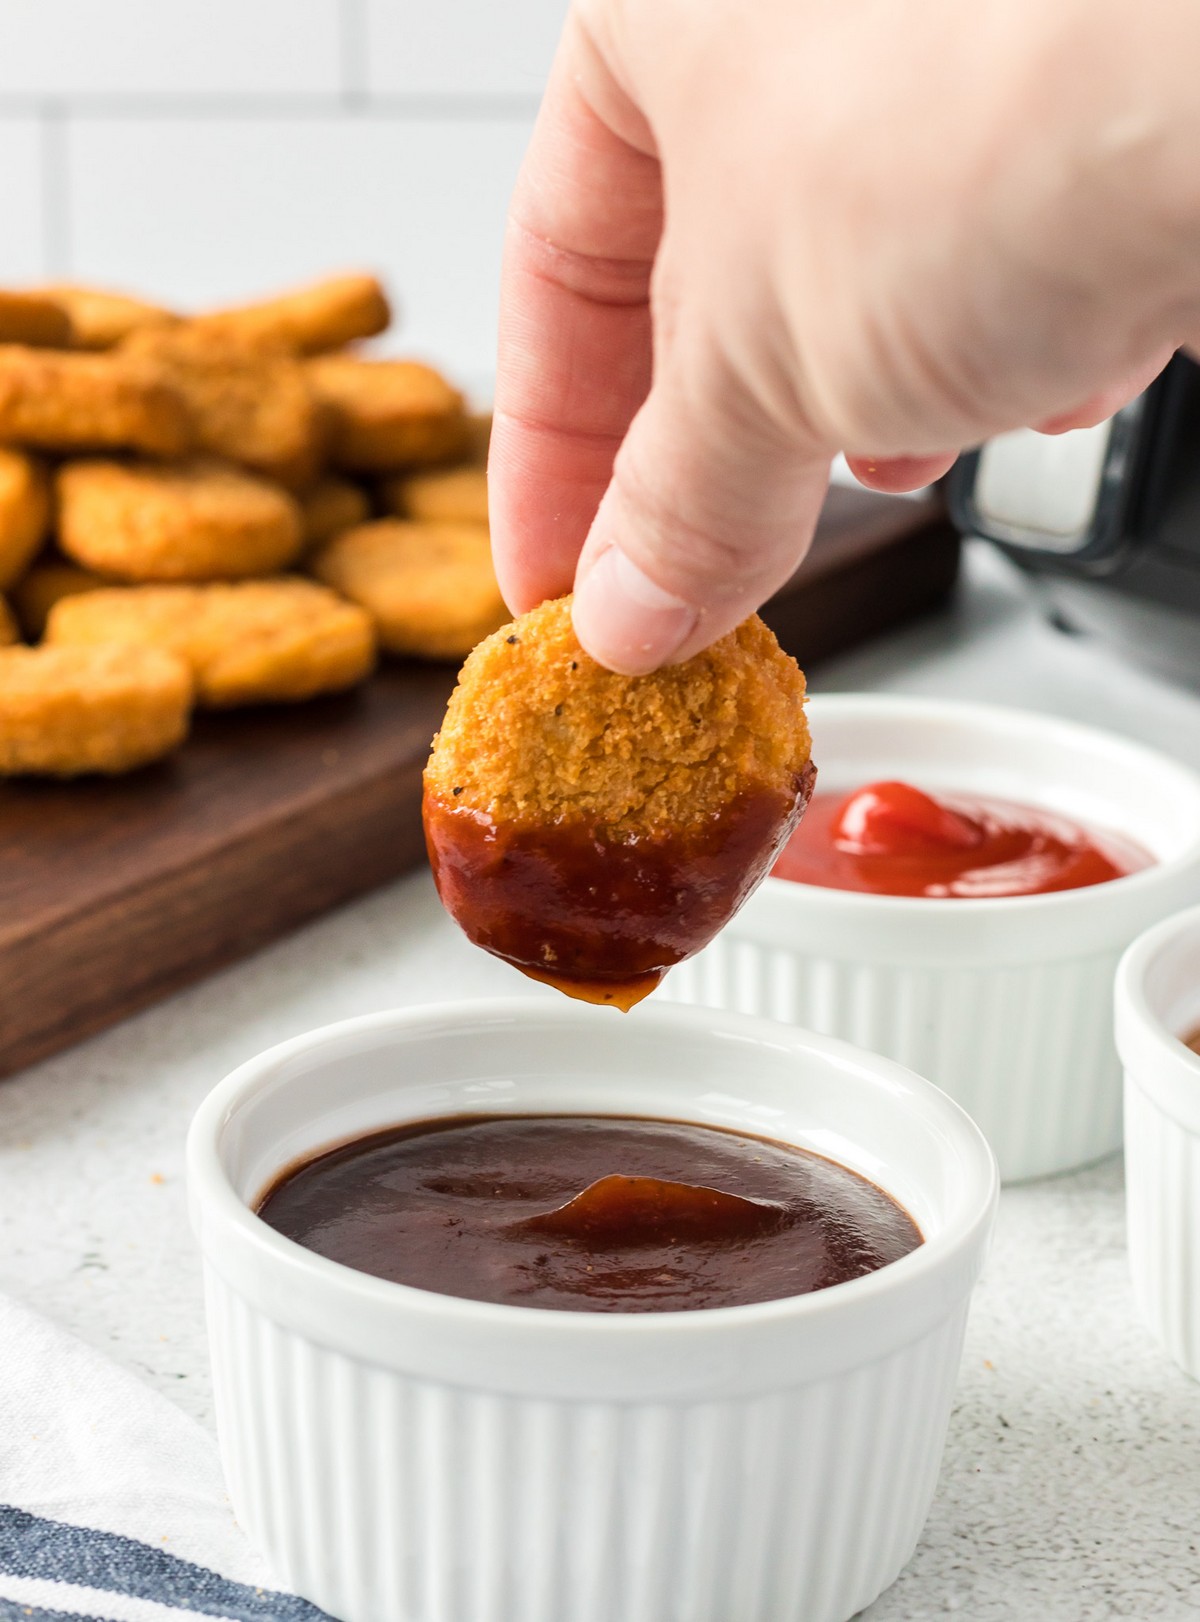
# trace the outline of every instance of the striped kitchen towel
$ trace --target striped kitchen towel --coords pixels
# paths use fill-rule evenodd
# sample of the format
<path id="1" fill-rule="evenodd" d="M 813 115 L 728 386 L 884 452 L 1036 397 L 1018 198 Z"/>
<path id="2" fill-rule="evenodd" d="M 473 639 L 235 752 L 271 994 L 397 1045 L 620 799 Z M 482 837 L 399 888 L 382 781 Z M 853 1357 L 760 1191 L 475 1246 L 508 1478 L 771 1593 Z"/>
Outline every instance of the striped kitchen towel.
<path id="1" fill-rule="evenodd" d="M 300 1598 L 272 1590 L 266 1569 L 237 1529 L 224 1489 L 215 1444 L 207 1431 L 131 1375 L 22 1305 L 0 1296 L 0 1622 L 193 1622 L 216 1617 L 238 1622 L 326 1622 L 324 1614 Z"/>

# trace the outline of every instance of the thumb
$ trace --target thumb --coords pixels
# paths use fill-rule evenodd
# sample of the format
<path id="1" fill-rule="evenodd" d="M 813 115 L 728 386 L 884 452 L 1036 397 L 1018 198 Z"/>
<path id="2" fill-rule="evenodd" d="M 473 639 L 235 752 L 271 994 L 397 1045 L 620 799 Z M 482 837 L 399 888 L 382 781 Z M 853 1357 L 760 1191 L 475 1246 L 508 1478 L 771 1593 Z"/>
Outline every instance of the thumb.
<path id="1" fill-rule="evenodd" d="M 653 387 L 630 426 L 578 564 L 573 614 L 576 631 L 584 648 L 603 665 L 625 674 L 642 674 L 700 651 L 750 615 L 789 578 L 808 549 L 827 486 L 830 458 L 826 450 L 783 428 L 711 346 L 700 347 L 689 358 L 674 341 L 667 356 L 660 356 Z"/>

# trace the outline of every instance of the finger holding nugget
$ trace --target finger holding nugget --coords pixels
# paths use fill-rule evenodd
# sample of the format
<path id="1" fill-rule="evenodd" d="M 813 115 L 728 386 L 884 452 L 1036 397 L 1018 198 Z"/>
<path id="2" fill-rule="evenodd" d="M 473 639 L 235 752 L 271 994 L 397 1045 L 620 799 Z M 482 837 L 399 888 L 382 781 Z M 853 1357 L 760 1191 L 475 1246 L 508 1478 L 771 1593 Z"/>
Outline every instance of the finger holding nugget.
<path id="1" fill-rule="evenodd" d="M 0 591 L 9 589 L 20 579 L 43 542 L 49 525 L 51 504 L 49 478 L 42 462 L 22 451 L 0 447 Z"/>
<path id="2" fill-rule="evenodd" d="M 419 524 L 395 520 L 383 520 L 343 533 L 316 554 L 309 565 L 317 578 L 367 610 L 376 624 L 381 646 L 390 653 L 435 659 L 460 658 L 508 618 L 492 566 L 488 531 L 480 525 Z"/>
<path id="3" fill-rule="evenodd" d="M 62 549 L 75 563 L 122 580 L 151 581 L 236 579 L 273 573 L 293 562 L 303 545 L 300 507 L 286 491 L 235 467 L 205 458 L 169 466 L 98 460 L 68 462 L 58 472 L 59 539 Z"/>
<path id="4" fill-rule="evenodd" d="M 62 600 L 50 613 L 46 640 L 52 647 L 115 644 L 163 649 L 185 660 L 194 675 L 198 703 L 210 707 L 298 701 L 352 687 L 369 675 L 375 663 L 375 635 L 368 613 L 321 586 L 299 578 L 196 586 L 143 586 L 100 590 Z"/>
<path id="5" fill-rule="evenodd" d="M 121 773 L 170 754 L 186 735 L 192 698 L 192 676 L 182 660 L 155 648 L 106 647 L 0 648 L 0 775 L 73 776 L 88 773 Z"/>
<path id="6" fill-rule="evenodd" d="M 426 769 L 423 813 L 430 856 L 441 899 L 473 942 L 577 998 L 626 1009 L 650 992 L 668 968 L 705 946 L 762 879 L 801 815 L 813 785 L 803 675 L 759 618 L 752 617 L 701 654 L 652 675 L 629 677 L 604 669 L 584 652 L 572 626 L 570 598 L 548 601 L 490 636 L 467 658 Z"/>

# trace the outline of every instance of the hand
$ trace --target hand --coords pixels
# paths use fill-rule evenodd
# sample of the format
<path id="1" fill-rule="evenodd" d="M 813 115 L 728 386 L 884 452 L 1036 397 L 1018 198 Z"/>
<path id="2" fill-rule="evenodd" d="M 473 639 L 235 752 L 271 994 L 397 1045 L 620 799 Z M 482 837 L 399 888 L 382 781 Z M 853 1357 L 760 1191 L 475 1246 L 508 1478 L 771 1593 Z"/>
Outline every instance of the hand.
<path id="1" fill-rule="evenodd" d="M 1200 16 L 1173 0 L 973 0 L 575 0 L 509 215 L 490 478 L 494 549 L 502 589 L 516 612 L 575 587 L 575 624 L 584 647 L 609 667 L 635 674 L 698 651 L 755 609 L 792 574 L 810 542 L 834 454 L 844 450 L 861 481 L 886 490 L 914 489 L 946 471 L 960 448 L 1028 422 L 1052 432 L 1101 420 L 1150 382 L 1175 347 L 1200 331 L 1200 185 L 1192 159 L 1200 116 L 1193 88 Z"/>

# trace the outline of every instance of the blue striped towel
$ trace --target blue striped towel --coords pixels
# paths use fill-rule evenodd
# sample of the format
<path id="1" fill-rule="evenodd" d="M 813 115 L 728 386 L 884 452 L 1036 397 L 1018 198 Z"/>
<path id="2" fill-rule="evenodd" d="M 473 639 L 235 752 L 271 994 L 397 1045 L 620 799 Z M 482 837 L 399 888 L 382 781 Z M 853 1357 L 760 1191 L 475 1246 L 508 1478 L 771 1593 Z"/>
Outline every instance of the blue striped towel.
<path id="1" fill-rule="evenodd" d="M 194 1622 L 215 1617 L 237 1622 L 328 1622 L 324 1614 L 306 1601 L 272 1589 L 267 1571 L 237 1529 L 223 1485 L 215 1443 L 203 1428 L 132 1376 L 52 1324 L 12 1301 L 0 1298 L 0 1622 Z"/>

